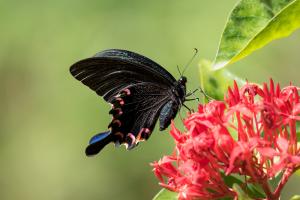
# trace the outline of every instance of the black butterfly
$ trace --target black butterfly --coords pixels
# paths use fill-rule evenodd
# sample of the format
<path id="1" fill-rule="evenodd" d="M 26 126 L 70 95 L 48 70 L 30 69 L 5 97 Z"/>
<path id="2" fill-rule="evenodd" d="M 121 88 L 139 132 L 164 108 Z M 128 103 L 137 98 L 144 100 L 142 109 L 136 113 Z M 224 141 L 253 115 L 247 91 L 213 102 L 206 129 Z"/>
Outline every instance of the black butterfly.
<path id="1" fill-rule="evenodd" d="M 124 50 L 114 49 L 110 49 L 98 53 L 93 57 L 82 60 L 72 65 L 70 69 L 71 74 L 78 80 L 89 87 L 93 90 L 106 101 L 113 105 L 109 113 L 113 116 L 109 126 L 110 130 L 96 135 L 90 139 L 89 145 L 86 149 L 86 155 L 89 156 L 99 153 L 104 146 L 113 141 L 116 145 L 125 144 L 129 150 L 133 148 L 140 142 L 149 138 L 159 117 L 160 130 L 166 129 L 174 118 L 186 99 L 186 85 L 187 79 L 183 76 L 177 81 L 171 74 L 158 64 L 151 60 L 143 56 L 136 53 Z"/>

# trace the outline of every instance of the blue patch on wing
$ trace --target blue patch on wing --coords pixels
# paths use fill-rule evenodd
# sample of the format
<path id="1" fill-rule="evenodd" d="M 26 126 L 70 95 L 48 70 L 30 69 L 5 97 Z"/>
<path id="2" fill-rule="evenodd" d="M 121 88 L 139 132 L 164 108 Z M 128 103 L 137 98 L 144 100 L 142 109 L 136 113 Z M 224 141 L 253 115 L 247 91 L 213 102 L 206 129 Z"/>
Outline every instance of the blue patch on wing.
<path id="1" fill-rule="evenodd" d="M 110 135 L 112 133 L 109 131 L 101 133 L 100 133 L 94 136 L 90 139 L 89 144 L 93 144 L 104 139 Z"/>

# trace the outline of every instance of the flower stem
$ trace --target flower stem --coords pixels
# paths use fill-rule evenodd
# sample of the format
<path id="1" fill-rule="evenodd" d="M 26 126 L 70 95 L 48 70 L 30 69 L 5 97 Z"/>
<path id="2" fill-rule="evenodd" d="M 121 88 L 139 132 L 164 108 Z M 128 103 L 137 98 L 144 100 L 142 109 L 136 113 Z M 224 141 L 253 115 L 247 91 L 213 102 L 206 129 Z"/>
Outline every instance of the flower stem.
<path id="1" fill-rule="evenodd" d="M 274 196 L 278 198 L 280 197 L 281 191 L 287 182 L 290 176 L 295 172 L 297 168 L 288 168 L 284 173 L 279 184 L 274 193 Z"/>
<path id="2" fill-rule="evenodd" d="M 270 187 L 267 181 L 268 180 L 264 180 L 261 185 L 262 185 L 262 187 L 267 197 L 266 200 L 279 200 L 279 197 L 275 197 L 275 196 L 272 192 Z"/>

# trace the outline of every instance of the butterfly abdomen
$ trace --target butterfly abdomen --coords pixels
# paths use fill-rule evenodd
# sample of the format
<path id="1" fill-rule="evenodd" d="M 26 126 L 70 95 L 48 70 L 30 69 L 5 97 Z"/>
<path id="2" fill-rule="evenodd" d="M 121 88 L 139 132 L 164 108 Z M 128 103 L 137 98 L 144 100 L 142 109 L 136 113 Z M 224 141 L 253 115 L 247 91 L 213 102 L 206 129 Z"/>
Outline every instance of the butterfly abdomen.
<path id="1" fill-rule="evenodd" d="M 171 121 L 171 120 L 175 118 L 178 110 L 178 104 L 174 101 L 170 100 L 172 101 L 170 101 L 164 105 L 160 112 L 159 118 L 160 128 L 161 131 L 165 129 L 170 125 Z"/>

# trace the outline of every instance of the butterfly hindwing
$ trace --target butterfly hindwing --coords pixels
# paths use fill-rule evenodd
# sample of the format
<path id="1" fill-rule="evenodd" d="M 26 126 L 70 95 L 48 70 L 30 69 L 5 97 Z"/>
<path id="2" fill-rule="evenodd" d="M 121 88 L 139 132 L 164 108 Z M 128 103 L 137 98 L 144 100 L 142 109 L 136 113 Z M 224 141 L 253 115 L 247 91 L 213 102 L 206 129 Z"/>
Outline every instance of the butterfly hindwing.
<path id="1" fill-rule="evenodd" d="M 106 132 L 100 133 L 94 136 L 90 139 L 88 147 L 87 147 L 85 152 L 87 156 L 91 156 L 95 155 L 101 151 L 107 144 L 113 141 L 113 137 L 110 130 Z"/>
<path id="2" fill-rule="evenodd" d="M 149 83 L 141 83 L 129 87 L 123 90 L 117 95 L 113 99 L 111 102 L 112 104 L 112 108 L 110 112 L 113 116 L 112 122 L 110 123 L 109 127 L 115 136 L 114 143 L 120 144 L 125 143 L 130 150 L 132 148 L 141 141 L 146 140 L 150 137 L 150 135 L 154 128 L 156 122 L 159 116 L 161 109 L 169 99 L 169 96 L 164 94 L 168 93 L 167 88 L 164 88 L 157 84 Z"/>

